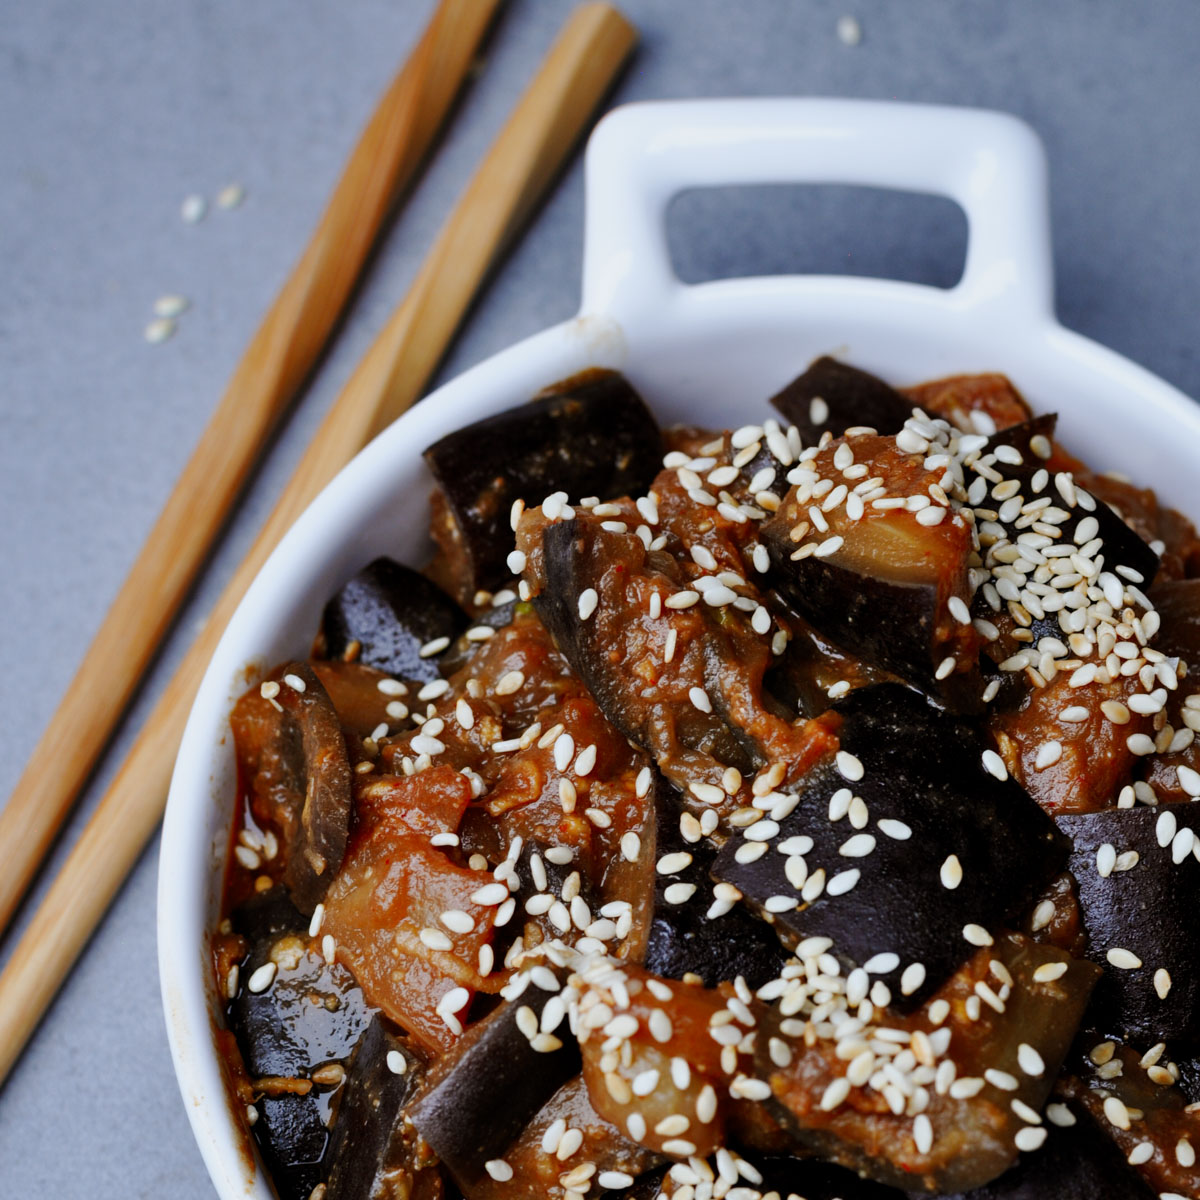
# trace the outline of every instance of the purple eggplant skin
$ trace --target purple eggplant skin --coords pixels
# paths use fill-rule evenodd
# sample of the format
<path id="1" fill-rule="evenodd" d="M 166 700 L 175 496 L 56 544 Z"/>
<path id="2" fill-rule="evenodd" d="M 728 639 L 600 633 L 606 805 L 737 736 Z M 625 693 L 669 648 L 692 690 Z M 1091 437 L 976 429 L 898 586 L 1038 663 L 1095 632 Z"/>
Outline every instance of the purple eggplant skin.
<path id="1" fill-rule="evenodd" d="M 800 1196 L 807 1200 L 905 1200 L 906 1193 L 861 1176 L 846 1168 L 814 1158 L 801 1158 L 784 1155 L 751 1156 L 752 1165 L 762 1174 L 762 1182 L 754 1186 L 764 1195 L 772 1191 L 783 1197 Z"/>
<path id="2" fill-rule="evenodd" d="M 572 500 L 594 495 L 603 500 L 644 493 L 661 467 L 662 441 L 656 422 L 641 398 L 618 372 L 594 370 L 555 385 L 531 401 L 475 423 L 442 438 L 425 451 L 425 457 L 454 524 L 454 551 L 466 559 L 470 588 L 494 590 L 512 576 L 506 561 L 513 542 L 509 515 L 516 500 L 535 506 L 556 491 L 565 491 Z"/>
<path id="3" fill-rule="evenodd" d="M 389 1030 L 384 1019 L 376 1015 L 359 1042 L 343 1085 L 329 1148 L 325 1200 L 383 1200 L 394 1193 L 397 1174 L 407 1174 L 411 1186 L 414 1136 L 401 1119 L 402 1109 L 417 1091 L 424 1066 L 408 1044 Z M 401 1074 L 391 1069 L 389 1055 L 398 1053 L 406 1066 Z"/>
<path id="4" fill-rule="evenodd" d="M 1012 1168 L 982 1188 L 946 1196 L 943 1200 L 1154 1200 L 1155 1193 L 1128 1163 L 1109 1137 L 1096 1124 L 1081 1106 L 1073 1104 L 1069 1107 L 1076 1124 L 1063 1128 L 1047 1121 L 1047 1139 L 1040 1149 L 1023 1155 Z M 915 1200 L 929 1193 L 908 1193 Z"/>
<path id="5" fill-rule="evenodd" d="M 564 1030 L 559 1030 L 564 1044 L 558 1050 L 542 1053 L 535 1051 L 515 1022 L 519 1008 L 529 1006 L 538 1017 L 552 994 L 530 981 L 519 997 L 506 1002 L 468 1029 L 463 1038 L 436 1063 L 410 1112 L 412 1122 L 461 1188 L 469 1195 L 472 1182 L 485 1178 L 485 1163 L 499 1157 L 561 1085 L 581 1071 L 581 1061 L 577 1041 Z"/>
<path id="6" fill-rule="evenodd" d="M 308 920 L 292 904 L 285 889 L 279 885 L 241 905 L 231 916 L 233 929 L 249 941 L 250 952 L 240 966 L 241 988 L 226 1008 L 226 1023 L 234 1034 L 250 1079 L 267 1076 L 304 1077 L 323 1064 L 348 1061 L 373 1016 L 352 976 L 342 966 L 328 966 L 319 955 L 298 953 L 307 940 Z M 281 1200 L 306 1200 L 314 1187 L 324 1178 L 330 1137 L 327 1123 L 330 1093 L 314 1090 L 305 1095 L 264 1096 L 254 1103 L 259 1116 L 251 1131 Z M 254 994 L 245 985 L 254 971 L 273 957 L 281 964 L 270 987 Z"/>
<path id="7" fill-rule="evenodd" d="M 852 692 L 836 707 L 845 719 L 839 731 L 840 747 L 863 764 L 863 779 L 849 783 L 833 760 L 820 762 L 799 780 L 799 805 L 778 823 L 767 852 L 750 864 L 735 859 L 741 837 L 730 837 L 713 864 L 712 875 L 737 887 L 749 903 L 762 907 L 770 896 L 800 896 L 785 872 L 788 855 L 777 850 L 779 841 L 806 836 L 815 844 L 804 857 L 809 875 L 823 867 L 828 879 L 845 870 L 859 869 L 858 882 L 842 895 L 823 893 L 810 904 L 774 916 L 775 927 L 790 944 L 808 936 L 828 936 L 847 961 L 858 966 L 885 951 L 900 956 L 896 969 L 879 975 L 891 991 L 894 1006 L 905 1012 L 922 1004 L 974 951 L 961 932 L 968 922 L 993 930 L 1027 907 L 1065 862 L 1071 843 L 1013 780 L 998 781 L 981 766 L 981 747 L 969 726 L 934 708 L 909 688 L 880 685 Z M 866 802 L 870 823 L 860 831 L 828 817 L 832 795 L 846 787 Z M 873 851 L 864 857 L 843 857 L 839 849 L 858 833 L 874 837 Z M 924 982 L 908 995 L 901 994 L 901 974 L 910 963 L 924 964 Z M 941 883 L 941 867 L 952 853 L 961 863 L 962 882 L 952 890 Z M 885 818 L 904 823 L 912 833 L 903 841 L 889 835 L 877 824 Z"/>
<path id="8" fill-rule="evenodd" d="M 815 444 L 826 431 L 839 438 L 848 427 L 868 427 L 883 435 L 897 433 L 912 414 L 913 404 L 878 377 L 827 356 L 814 361 L 806 371 L 769 400 L 788 422 L 797 427 L 805 445 Z M 813 400 L 824 400 L 827 413 L 825 421 L 814 421 Z"/>
<path id="9" fill-rule="evenodd" d="M 421 647 L 443 636 L 453 642 L 471 623 L 466 613 L 442 589 L 421 574 L 387 557 L 377 558 L 346 582 L 325 605 L 321 628 L 326 656 L 339 659 L 359 646 L 356 659 L 366 665 L 413 682 L 428 683 L 442 677 L 437 656 L 420 657 Z"/>
<path id="10" fill-rule="evenodd" d="M 1189 850 L 1179 863 L 1173 862 L 1172 844 L 1159 845 L 1160 820 L 1164 837 L 1173 828 L 1179 839 L 1186 839 L 1185 829 L 1200 839 L 1200 813 L 1186 803 L 1156 808 L 1117 809 L 1059 816 L 1058 825 L 1075 843 L 1068 867 L 1078 880 L 1080 905 L 1089 941 L 1088 956 L 1105 970 L 1095 990 L 1089 1022 L 1128 1040 L 1196 1047 L 1200 1042 L 1200 941 L 1196 918 L 1200 908 L 1200 864 Z M 1140 857 L 1133 868 L 1102 877 L 1097 870 L 1097 850 L 1107 842 L 1120 853 L 1133 849 Z M 1109 952 L 1121 949 L 1131 952 L 1143 965 L 1135 969 L 1122 969 L 1108 960 Z M 1165 998 L 1160 998 L 1153 978 L 1161 968 L 1170 974 L 1170 988 Z"/>
<path id="11" fill-rule="evenodd" d="M 684 811 L 674 787 L 657 775 L 655 861 L 667 854 L 686 851 L 693 859 L 685 869 L 672 875 L 655 874 L 653 911 L 643 965 L 661 978 L 680 979 L 686 974 L 698 975 L 707 988 L 740 976 L 754 989 L 776 977 L 790 956 L 771 927 L 740 903 L 723 915 L 711 919 L 706 915 L 713 898 L 709 871 L 717 850 L 706 840 L 694 844 L 686 842 L 680 833 L 679 818 Z M 669 887 L 680 883 L 693 885 L 697 891 L 684 904 L 672 904 L 665 898 Z"/>

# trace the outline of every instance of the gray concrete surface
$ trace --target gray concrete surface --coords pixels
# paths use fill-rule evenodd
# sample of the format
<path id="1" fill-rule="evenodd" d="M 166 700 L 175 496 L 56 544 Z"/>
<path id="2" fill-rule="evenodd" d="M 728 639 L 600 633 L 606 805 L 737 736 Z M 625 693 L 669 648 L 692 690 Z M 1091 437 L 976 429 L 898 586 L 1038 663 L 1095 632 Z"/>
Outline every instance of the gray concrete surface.
<path id="1" fill-rule="evenodd" d="M 249 335 L 307 237 L 355 134 L 426 19 L 429 0 L 123 0 L 122 4 L 7 0 L 0 8 L 0 621 L 5 650 L 0 752 L 0 799 L 7 795 L 208 417 Z M 1004 0 L 624 0 L 645 39 L 616 99 L 802 93 L 991 105 L 1026 117 L 1045 138 L 1051 161 L 1059 311 L 1065 323 L 1133 358 L 1193 395 L 1199 395 L 1200 183 L 1200 9 L 1193 0 L 1063 0 L 1053 5 Z M 155 847 L 150 847 L 0 1097 L 0 1166 L 7 1194 L 63 1200 L 212 1195 L 172 1076 L 159 1003 L 154 940 Z M 373 266 L 339 340 L 273 448 L 49 865 L 54 870 L 201 618 L 254 534 L 318 420 L 411 277 L 436 228 L 571 6 L 570 0 L 512 0 L 458 119 Z M 943 283 L 954 279 L 962 247 L 961 221 L 920 201 L 780 192 L 707 197 L 680 205 L 672 238 L 687 278 L 776 270 L 851 270 Z M 574 311 L 579 283 L 582 195 L 577 161 L 484 296 L 441 371 L 444 378 Z M 141 337 L 155 298 L 170 291 L 192 299 L 173 340 L 151 347 Z M 233 179 L 246 185 L 245 204 L 185 226 L 179 204 L 192 191 L 211 197 Z M 845 12 L 860 18 L 862 44 L 845 46 L 834 29 Z"/>

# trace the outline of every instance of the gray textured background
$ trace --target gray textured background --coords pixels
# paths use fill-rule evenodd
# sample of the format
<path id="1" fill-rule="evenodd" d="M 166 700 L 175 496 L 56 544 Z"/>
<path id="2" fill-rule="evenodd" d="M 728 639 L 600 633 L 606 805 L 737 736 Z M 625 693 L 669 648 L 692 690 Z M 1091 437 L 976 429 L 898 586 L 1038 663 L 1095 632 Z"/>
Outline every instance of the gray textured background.
<path id="1" fill-rule="evenodd" d="M 243 347 L 309 233 L 356 133 L 426 19 L 429 0 L 37 0 L 2 0 L 0 18 L 0 622 L 5 650 L 0 797 L 7 795 L 220 394 Z M 964 103 L 1005 108 L 1032 122 L 1050 150 L 1059 311 L 1064 323 L 1115 348 L 1198 396 L 1197 315 L 1200 311 L 1200 71 L 1200 6 L 1195 1 L 829 0 L 625 0 L 644 42 L 617 99 L 748 94 L 823 94 Z M 172 1076 L 158 997 L 154 940 L 154 850 L 143 859 L 0 1097 L 0 1172 L 9 1195 L 107 1198 L 212 1195 Z M 488 65 L 366 280 L 339 341 L 274 447 L 82 805 L 76 827 L 113 773 L 132 732 L 268 510 L 317 421 L 403 291 L 446 212 L 570 7 L 569 0 L 512 0 L 490 46 Z M 672 237 L 685 278 L 780 270 L 851 271 L 951 283 L 961 261 L 964 228 L 953 207 L 891 196 L 773 191 L 697 197 L 680 203 Z M 574 312 L 578 293 L 582 210 L 581 171 L 576 163 L 479 304 L 443 369 L 443 378 Z M 150 347 L 141 338 L 154 299 L 178 291 L 194 302 L 173 341 Z M 245 205 L 186 227 L 178 214 L 185 194 L 213 194 L 232 179 L 246 184 Z M 842 45 L 834 26 L 849 11 L 862 21 L 862 44 Z"/>

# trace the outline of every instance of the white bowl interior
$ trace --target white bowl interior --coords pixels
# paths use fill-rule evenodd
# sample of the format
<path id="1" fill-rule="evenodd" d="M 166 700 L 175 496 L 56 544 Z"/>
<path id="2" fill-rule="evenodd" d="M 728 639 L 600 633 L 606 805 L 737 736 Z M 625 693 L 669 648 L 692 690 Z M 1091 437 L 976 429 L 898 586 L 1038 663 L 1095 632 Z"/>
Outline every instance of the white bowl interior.
<path id="1" fill-rule="evenodd" d="M 998 311 L 965 303 L 961 293 L 862 279 L 779 278 L 728 281 L 672 290 L 668 302 L 627 329 L 611 316 L 589 315 L 566 322 L 490 359 L 434 393 L 364 450 L 319 497 L 281 544 L 241 604 L 204 678 L 179 753 L 163 834 L 159 886 L 160 968 L 172 1052 L 193 1129 L 220 1196 L 270 1198 L 270 1187 L 245 1156 L 243 1139 L 228 1106 L 211 1036 L 217 1009 L 206 947 L 215 919 L 235 786 L 228 718 L 234 700 L 261 669 L 285 657 L 305 654 L 327 597 L 348 575 L 382 552 L 418 566 L 427 558 L 428 479 L 420 452 L 439 436 L 491 412 L 518 404 L 545 385 L 592 365 L 623 369 L 664 423 L 682 421 L 726 428 L 769 415 L 766 399 L 818 355 L 830 352 L 902 384 L 958 372 L 1004 371 L 1040 411 L 1058 411 L 1064 443 L 1097 467 L 1119 469 L 1198 517 L 1194 478 L 1200 455 L 1200 408 L 1147 372 L 1062 328 L 1042 312 Z"/>

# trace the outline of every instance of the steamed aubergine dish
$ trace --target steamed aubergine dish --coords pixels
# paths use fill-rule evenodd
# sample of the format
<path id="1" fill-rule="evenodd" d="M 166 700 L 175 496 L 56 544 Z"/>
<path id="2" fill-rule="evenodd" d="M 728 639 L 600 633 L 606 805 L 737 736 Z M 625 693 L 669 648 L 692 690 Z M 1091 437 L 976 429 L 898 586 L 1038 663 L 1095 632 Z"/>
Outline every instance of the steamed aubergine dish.
<path id="1" fill-rule="evenodd" d="M 1200 537 L 1141 484 L 1085 466 L 1002 375 L 963 376 L 901 388 L 825 357 L 785 387 L 754 422 L 727 430 L 660 426 L 620 374 L 595 369 L 430 445 L 432 560 L 419 569 L 381 557 L 330 596 L 308 659 L 280 663 L 238 701 L 231 718 L 240 775 L 221 916 L 211 942 L 230 1092 L 281 1200 L 669 1200 L 867 1200 L 936 1195 L 987 1200 L 1200 1197 Z"/>

